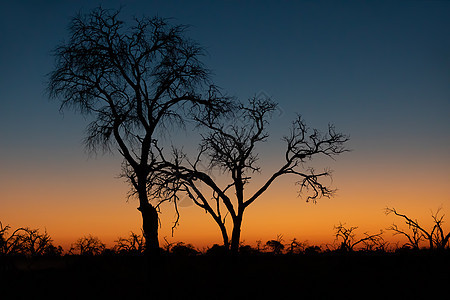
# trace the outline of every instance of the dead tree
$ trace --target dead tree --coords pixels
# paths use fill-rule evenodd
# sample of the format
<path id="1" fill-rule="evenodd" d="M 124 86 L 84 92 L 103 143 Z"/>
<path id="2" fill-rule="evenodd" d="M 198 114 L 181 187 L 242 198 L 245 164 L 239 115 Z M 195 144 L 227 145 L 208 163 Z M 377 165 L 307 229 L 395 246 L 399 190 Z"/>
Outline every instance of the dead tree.
<path id="1" fill-rule="evenodd" d="M 124 238 L 120 237 L 115 241 L 116 245 L 115 244 L 114 249 L 117 253 L 126 254 L 140 254 L 144 253 L 145 245 L 145 240 L 143 236 L 135 233 L 131 232 L 128 238 Z"/>
<path id="2" fill-rule="evenodd" d="M 152 146 L 158 132 L 168 133 L 167 125 L 183 125 L 187 115 L 195 115 L 199 110 L 207 109 L 214 113 L 220 113 L 228 102 L 228 98 L 221 96 L 218 90 L 209 80 L 209 72 L 200 61 L 204 51 L 197 43 L 185 37 L 186 26 L 172 26 L 165 20 L 157 17 L 137 19 L 128 27 L 119 17 L 120 11 L 107 10 L 100 7 L 85 15 L 80 14 L 73 18 L 69 26 L 70 38 L 55 49 L 56 67 L 49 75 L 48 91 L 50 96 L 61 100 L 61 109 L 69 108 L 89 116 L 92 121 L 87 127 L 86 146 L 91 151 L 102 150 L 106 152 L 116 148 L 123 157 L 123 175 L 131 185 L 131 194 L 139 199 L 139 208 L 143 222 L 142 226 L 146 242 L 146 250 L 152 257 L 159 254 L 158 229 L 158 213 L 148 194 L 148 183 L 152 181 L 156 158 Z"/>
<path id="3" fill-rule="evenodd" d="M 335 231 L 335 235 L 336 241 L 341 241 L 338 248 L 340 251 L 349 252 L 354 251 L 355 247 L 362 244 L 365 250 L 373 250 L 379 248 L 384 249 L 385 244 L 382 236 L 383 232 L 381 229 L 379 234 L 374 234 L 364 233 L 364 237 L 356 240 L 356 234 L 353 232 L 359 227 L 345 227 L 345 224 L 340 223 L 339 225 L 334 227 Z"/>
<path id="4" fill-rule="evenodd" d="M 18 237 L 20 234 L 20 232 L 26 230 L 23 228 L 19 228 L 14 231 L 10 234 L 8 234 L 8 231 L 12 228 L 8 225 L 4 226 L 3 225 L 0 221 L 0 255 L 16 254 L 21 251 L 20 239 Z"/>
<path id="5" fill-rule="evenodd" d="M 19 228 L 15 230 L 10 234 L 7 234 L 11 227 L 9 225 L 3 226 L 0 221 L 0 255 L 24 255 L 29 256 L 52 255 L 60 255 L 63 249 L 59 246 L 57 247 L 53 245 L 53 241 L 49 234 L 46 231 L 40 234 L 39 229 L 32 229 L 28 227 Z"/>
<path id="6" fill-rule="evenodd" d="M 72 254 L 87 256 L 99 255 L 103 253 L 106 249 L 106 245 L 97 237 L 90 235 L 89 235 L 78 239 L 73 245 L 72 243 L 69 253 Z"/>
<path id="7" fill-rule="evenodd" d="M 305 252 L 305 248 L 306 250 L 308 247 L 307 241 L 303 242 L 300 242 L 295 238 L 294 237 L 288 245 L 287 253 L 290 254 L 297 254 Z"/>
<path id="8" fill-rule="evenodd" d="M 403 219 L 408 227 L 409 231 L 399 228 L 395 223 L 387 229 L 394 232 L 394 235 L 401 235 L 406 237 L 409 241 L 404 245 L 415 249 L 419 249 L 421 241 L 425 241 L 428 243 L 429 249 L 444 249 L 449 247 L 450 232 L 445 235 L 442 225 L 444 223 L 443 219 L 445 215 L 444 214 L 440 215 L 441 211 L 441 207 L 433 214 L 432 212 L 432 217 L 434 224 L 431 230 L 427 230 L 422 226 L 419 223 L 417 219 L 413 219 L 404 214 L 400 213 L 394 208 L 386 208 L 385 211 L 386 215 L 393 214 Z"/>
<path id="9" fill-rule="evenodd" d="M 234 120 L 224 120 L 211 115 L 205 115 L 197 121 L 206 132 L 202 134 L 202 139 L 197 156 L 193 159 L 188 159 L 186 155 L 175 148 L 170 157 L 163 154 L 163 149 L 159 147 L 161 156 L 165 162 L 165 166 L 162 170 L 155 192 L 167 196 L 171 195 L 176 200 L 180 194 L 187 194 L 195 204 L 205 210 L 214 220 L 219 227 L 222 235 L 224 245 L 233 252 L 238 252 L 244 211 L 262 195 L 276 180 L 285 175 L 292 175 L 298 178 L 299 193 L 307 192 L 306 201 L 316 202 L 319 197 L 331 197 L 335 191 L 323 183 L 321 179 L 331 176 L 329 169 L 318 173 L 312 167 L 304 168 L 310 160 L 320 155 L 333 157 L 346 151 L 344 144 L 349 137 L 335 131 L 334 126 L 329 125 L 327 133 L 323 134 L 316 129 L 310 130 L 299 115 L 294 122 L 290 134 L 284 137 L 285 147 L 284 153 L 279 153 L 284 157 L 284 161 L 277 171 L 268 177 L 263 185 L 258 188 L 252 195 L 246 196 L 244 192 L 246 187 L 251 181 L 253 175 L 260 173 L 261 168 L 258 164 L 258 157 L 257 146 L 266 141 L 269 136 L 267 128 L 271 114 L 276 110 L 277 104 L 269 99 L 259 99 L 254 97 L 245 104 L 240 104 L 234 114 Z M 213 170 L 219 171 L 229 178 L 229 182 L 220 186 L 218 180 L 210 175 Z M 226 225 L 226 219 L 229 215 L 232 225 L 231 235 Z M 200 185 L 206 186 L 201 190 Z"/>
<path id="10" fill-rule="evenodd" d="M 24 252 L 23 254 L 34 256 L 41 255 L 53 252 L 55 247 L 52 245 L 53 241 L 47 231 L 43 232 L 45 233 L 40 233 L 38 229 L 25 228 L 23 232 L 19 236 L 20 241 L 22 245 L 22 248 Z"/>

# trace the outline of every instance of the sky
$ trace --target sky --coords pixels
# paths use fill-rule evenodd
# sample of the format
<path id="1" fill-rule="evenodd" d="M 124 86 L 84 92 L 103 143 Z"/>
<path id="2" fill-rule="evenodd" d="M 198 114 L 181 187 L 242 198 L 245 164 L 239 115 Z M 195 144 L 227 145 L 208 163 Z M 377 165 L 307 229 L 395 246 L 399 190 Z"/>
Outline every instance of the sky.
<path id="1" fill-rule="evenodd" d="M 261 172 L 250 189 L 256 189 L 283 161 L 282 135 L 288 134 L 290 123 L 299 112 L 309 126 L 325 130 L 331 122 L 340 131 L 351 136 L 347 147 L 353 150 L 333 160 L 321 159 L 312 162 L 317 169 L 328 167 L 334 170 L 332 186 L 339 190 L 333 199 L 320 199 L 317 204 L 308 203 L 296 193 L 295 178 L 286 177 L 278 181 L 245 212 L 241 240 L 250 244 L 275 238 L 280 233 L 286 242 L 294 238 L 316 245 L 334 242 L 333 226 L 341 223 L 359 227 L 357 234 L 376 233 L 395 222 L 405 228 L 401 220 L 384 214 L 384 207 L 394 207 L 430 227 L 431 214 L 439 208 L 450 217 L 450 1 L 444 1 L 188 1 L 2 1 L 0 20 L 0 221 L 13 227 L 28 226 L 48 231 L 56 243 L 66 248 L 79 237 L 90 234 L 97 236 L 109 245 L 120 236 L 125 236 L 131 231 L 140 232 L 141 220 L 136 199 L 127 200 L 128 186 L 119 178 L 121 158 L 119 154 L 89 155 L 82 144 L 87 118 L 70 111 L 59 112 L 59 102 L 49 99 L 45 91 L 47 75 L 55 65 L 51 50 L 67 38 L 67 24 L 77 12 L 88 12 L 99 4 L 106 8 L 121 8 L 124 18 L 146 15 L 171 18 L 172 24 L 189 24 L 188 36 L 201 44 L 208 51 L 202 62 L 213 71 L 213 81 L 229 94 L 243 100 L 256 95 L 268 95 L 279 103 L 279 109 L 271 121 L 271 137 L 261 148 Z M 185 201 L 180 209 L 181 221 L 172 238 L 171 229 L 175 216 L 172 206 L 161 207 L 160 244 L 165 240 L 191 243 L 200 248 L 222 241 L 216 224 L 200 209 Z M 384 238 L 396 242 L 388 231 Z"/>

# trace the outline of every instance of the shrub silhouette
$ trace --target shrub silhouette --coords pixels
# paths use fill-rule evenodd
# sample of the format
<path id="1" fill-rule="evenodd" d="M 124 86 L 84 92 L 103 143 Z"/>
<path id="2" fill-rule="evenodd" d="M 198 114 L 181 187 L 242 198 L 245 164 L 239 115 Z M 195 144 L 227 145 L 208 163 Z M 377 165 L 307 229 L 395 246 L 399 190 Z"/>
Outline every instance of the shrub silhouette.
<path id="1" fill-rule="evenodd" d="M 317 246 L 309 246 L 305 248 L 304 253 L 307 254 L 313 254 L 320 253 L 321 251 L 321 247 Z"/>
<path id="2" fill-rule="evenodd" d="M 255 255 L 260 253 L 260 251 L 259 250 L 254 248 L 249 245 L 241 245 L 239 248 L 239 254 L 244 255 Z"/>
<path id="3" fill-rule="evenodd" d="M 194 246 L 190 244 L 186 244 L 182 242 L 178 242 L 177 244 L 171 247 L 170 252 L 175 255 L 184 256 L 191 256 L 198 255 L 200 252 L 196 250 Z"/>
<path id="4" fill-rule="evenodd" d="M 282 235 L 278 235 L 276 239 L 274 240 L 270 240 L 266 242 L 266 246 L 270 249 L 272 253 L 277 254 L 281 254 L 284 248 L 284 245 L 281 243 L 283 242 Z"/>
<path id="5" fill-rule="evenodd" d="M 213 244 L 214 245 L 207 249 L 206 254 L 207 255 L 216 256 L 220 256 L 227 255 L 228 253 L 228 249 L 227 247 L 223 245 Z"/>

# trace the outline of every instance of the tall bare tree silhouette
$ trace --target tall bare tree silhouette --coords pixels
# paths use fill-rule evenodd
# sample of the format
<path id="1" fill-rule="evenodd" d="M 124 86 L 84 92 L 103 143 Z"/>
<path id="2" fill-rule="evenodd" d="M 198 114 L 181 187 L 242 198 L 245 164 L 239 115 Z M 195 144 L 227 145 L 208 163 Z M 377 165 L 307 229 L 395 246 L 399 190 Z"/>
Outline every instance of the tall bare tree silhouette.
<path id="1" fill-rule="evenodd" d="M 207 130 L 202 136 L 202 140 L 197 157 L 192 160 L 187 159 L 186 155 L 179 150 L 174 150 L 170 157 L 160 151 L 160 155 L 165 162 L 165 167 L 161 169 L 161 173 L 158 179 L 159 188 L 154 193 L 168 199 L 171 195 L 175 197 L 181 193 L 187 194 L 196 205 L 204 209 L 214 220 L 220 228 L 224 244 L 228 248 L 233 252 L 238 252 L 244 211 L 254 202 L 279 178 L 284 175 L 293 175 L 299 178 L 298 184 L 300 192 L 308 192 L 306 200 L 315 202 L 320 197 L 330 197 L 334 191 L 324 184 L 320 179 L 331 176 L 329 169 L 318 173 L 311 167 L 305 170 L 304 167 L 309 160 L 321 154 L 330 157 L 340 154 L 346 151 L 344 144 L 349 138 L 343 134 L 336 132 L 334 126 L 329 125 L 327 133 L 323 134 L 317 130 L 308 128 L 300 116 L 294 121 L 290 134 L 284 137 L 285 151 L 281 154 L 285 160 L 278 170 L 266 179 L 265 183 L 249 196 L 245 195 L 244 190 L 251 180 L 253 174 L 261 172 L 261 167 L 257 164 L 258 158 L 257 145 L 266 141 L 269 135 L 267 131 L 270 116 L 277 108 L 277 104 L 270 99 L 261 99 L 256 96 L 244 104 L 240 104 L 236 109 L 233 120 L 218 118 L 212 114 L 196 120 Z M 230 177 L 229 183 L 220 187 L 220 181 L 211 176 L 211 170 L 218 170 Z M 226 218 L 229 214 L 231 218 L 232 225 L 231 236 L 226 225 Z M 199 183 L 203 183 L 206 189 L 200 189 Z"/>
<path id="2" fill-rule="evenodd" d="M 204 51 L 197 43 L 185 37 L 186 26 L 172 26 L 159 17 L 136 19 L 128 28 L 119 17 L 120 12 L 104 9 L 100 7 L 85 15 L 79 14 L 70 21 L 68 41 L 64 42 L 55 49 L 56 67 L 49 75 L 48 91 L 50 96 L 61 100 L 61 109 L 69 108 L 86 115 L 93 116 L 93 121 L 88 125 L 85 143 L 88 149 L 93 151 L 100 150 L 107 152 L 116 147 L 124 159 L 123 166 L 123 175 L 130 184 L 134 195 L 139 199 L 139 210 L 142 216 L 147 253 L 151 256 L 157 256 L 159 252 L 157 208 L 149 200 L 148 186 L 153 179 L 153 174 L 157 158 L 152 148 L 157 132 L 167 131 L 166 125 L 183 124 L 189 114 L 195 114 L 205 108 L 214 114 L 225 109 L 229 99 L 223 96 L 209 80 L 209 72 L 200 61 Z"/>

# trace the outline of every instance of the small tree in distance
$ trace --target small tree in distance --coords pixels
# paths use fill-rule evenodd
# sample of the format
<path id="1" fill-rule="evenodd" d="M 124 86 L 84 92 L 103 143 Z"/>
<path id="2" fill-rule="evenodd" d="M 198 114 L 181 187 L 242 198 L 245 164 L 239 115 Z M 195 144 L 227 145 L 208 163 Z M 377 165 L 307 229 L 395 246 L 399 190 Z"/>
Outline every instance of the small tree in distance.
<path id="1" fill-rule="evenodd" d="M 100 255 L 101 254 L 105 251 L 106 247 L 106 245 L 97 237 L 91 236 L 93 235 L 89 235 L 78 239 L 73 245 L 72 243 L 70 250 L 69 249 L 69 254 L 83 255 L 88 256 Z"/>
<path id="2" fill-rule="evenodd" d="M 145 240 L 143 236 L 135 233 L 131 232 L 128 238 L 124 238 L 120 237 L 116 240 L 116 244 L 114 247 L 114 251 L 121 254 L 140 254 L 144 253 L 145 247 Z"/>
<path id="3" fill-rule="evenodd" d="M 46 231 L 40 234 L 39 229 L 32 229 L 28 227 L 20 228 L 16 229 L 10 234 L 7 232 L 12 228 L 8 225 L 4 226 L 0 221 L 0 255 L 24 255 L 28 256 L 51 255 L 60 255 L 63 250 L 61 246 L 57 247 L 53 245 L 53 241 L 49 234 Z"/>
<path id="4" fill-rule="evenodd" d="M 377 249 L 384 250 L 386 244 L 382 236 L 383 232 L 381 229 L 379 234 L 372 234 L 364 233 L 364 237 L 356 240 L 356 234 L 353 232 L 359 227 L 345 227 L 345 224 L 340 223 L 339 225 L 334 227 L 335 231 L 335 235 L 336 241 L 340 241 L 338 248 L 338 250 L 346 252 L 350 252 L 354 250 L 358 245 L 363 245 L 363 249 L 371 251 Z"/>
<path id="5" fill-rule="evenodd" d="M 304 252 L 306 248 L 308 248 L 307 242 L 300 242 L 295 238 L 293 238 L 289 244 L 287 246 L 287 253 L 290 254 L 298 254 Z"/>

